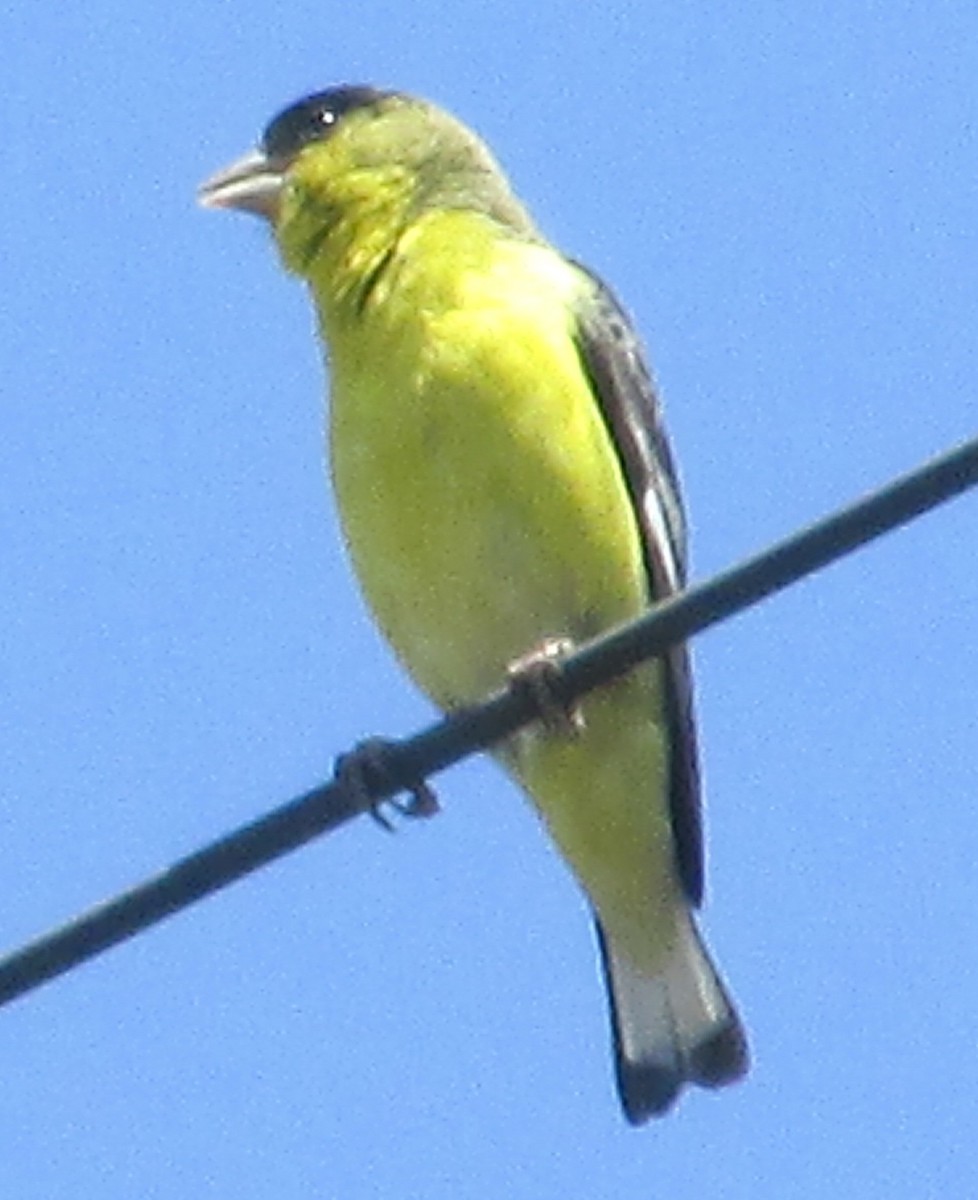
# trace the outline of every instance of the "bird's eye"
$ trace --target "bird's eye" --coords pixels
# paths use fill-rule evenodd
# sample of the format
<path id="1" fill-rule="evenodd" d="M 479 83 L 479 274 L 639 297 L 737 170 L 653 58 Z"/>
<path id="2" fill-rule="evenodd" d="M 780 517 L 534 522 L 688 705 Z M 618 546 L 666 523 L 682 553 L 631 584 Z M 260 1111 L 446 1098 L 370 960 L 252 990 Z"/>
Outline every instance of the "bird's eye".
<path id="1" fill-rule="evenodd" d="M 337 124 L 345 114 L 355 109 L 368 107 L 376 103 L 382 94 L 375 89 L 363 86 L 344 86 L 311 95 L 293 104 L 274 118 L 266 128 L 261 141 L 261 149 L 271 158 L 289 159 L 308 144 L 328 138 Z"/>

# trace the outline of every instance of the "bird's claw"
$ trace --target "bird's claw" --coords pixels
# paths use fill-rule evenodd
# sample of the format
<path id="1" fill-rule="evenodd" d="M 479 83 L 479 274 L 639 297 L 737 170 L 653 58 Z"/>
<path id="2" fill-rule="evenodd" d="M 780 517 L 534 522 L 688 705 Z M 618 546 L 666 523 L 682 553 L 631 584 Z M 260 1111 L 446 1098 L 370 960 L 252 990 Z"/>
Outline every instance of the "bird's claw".
<path id="1" fill-rule="evenodd" d="M 369 738 L 360 743 L 351 751 L 340 756 L 335 763 L 334 776 L 340 785 L 351 792 L 362 810 L 368 812 L 374 821 L 388 832 L 395 832 L 395 825 L 383 812 L 383 806 L 388 805 L 405 818 L 417 819 L 431 817 L 438 813 L 440 807 L 434 790 L 426 780 L 422 779 L 406 788 L 410 796 L 406 801 L 394 797 L 380 800 L 374 798 L 377 792 L 384 790 L 389 784 L 388 752 L 397 743 L 381 738 Z"/>
<path id="2" fill-rule="evenodd" d="M 510 663 L 507 668 L 510 689 L 527 692 L 537 708 L 541 722 L 549 732 L 569 737 L 577 737 L 584 731 L 585 721 L 579 705 L 566 703 L 557 696 L 555 686 L 561 663 L 575 649 L 571 639 L 554 637 L 545 639 L 531 650 Z"/>

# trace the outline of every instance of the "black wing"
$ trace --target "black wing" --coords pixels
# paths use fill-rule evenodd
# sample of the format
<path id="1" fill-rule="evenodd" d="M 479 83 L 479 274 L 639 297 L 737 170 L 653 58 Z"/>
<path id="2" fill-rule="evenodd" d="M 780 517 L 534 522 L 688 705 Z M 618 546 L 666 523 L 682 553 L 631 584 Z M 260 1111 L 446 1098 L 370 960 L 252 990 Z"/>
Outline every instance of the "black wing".
<path id="1" fill-rule="evenodd" d="M 678 478 L 664 429 L 656 391 L 636 335 L 626 314 L 602 281 L 581 266 L 592 285 L 578 308 L 576 338 L 582 362 L 613 440 L 639 522 L 651 604 L 681 589 L 686 583 L 686 529 Z M 673 647 L 665 657 L 665 681 L 671 744 L 670 810 L 676 848 L 678 872 L 687 897 L 695 907 L 703 901 L 704 863 L 699 772 L 690 660 L 686 645 Z"/>

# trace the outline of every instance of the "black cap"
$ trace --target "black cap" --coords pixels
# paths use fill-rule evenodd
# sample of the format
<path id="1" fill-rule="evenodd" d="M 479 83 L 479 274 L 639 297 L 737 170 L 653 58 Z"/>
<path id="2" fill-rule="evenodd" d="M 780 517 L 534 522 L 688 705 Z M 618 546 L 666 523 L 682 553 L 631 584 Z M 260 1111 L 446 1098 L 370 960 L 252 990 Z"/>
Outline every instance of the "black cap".
<path id="1" fill-rule="evenodd" d="M 343 85 L 310 95 L 294 103 L 280 113 L 268 124 L 261 139 L 260 148 L 270 159 L 290 159 L 306 145 L 327 138 L 339 120 L 350 111 L 372 106 L 390 93 L 365 85 Z"/>

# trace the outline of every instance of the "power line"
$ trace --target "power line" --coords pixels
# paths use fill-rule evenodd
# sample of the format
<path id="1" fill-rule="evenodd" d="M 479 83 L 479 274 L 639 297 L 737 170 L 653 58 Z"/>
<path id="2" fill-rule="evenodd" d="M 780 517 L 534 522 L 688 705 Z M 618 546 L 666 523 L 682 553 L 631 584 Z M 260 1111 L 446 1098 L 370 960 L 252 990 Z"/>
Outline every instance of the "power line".
<path id="1" fill-rule="evenodd" d="M 483 704 L 445 718 L 410 738 L 376 746 L 360 788 L 336 780 L 314 789 L 177 862 L 172 867 L 35 940 L 0 961 L 0 1004 L 13 1000 L 91 958 L 401 792 L 415 790 L 429 776 L 515 732 L 538 714 L 528 689 L 512 689 L 496 693 Z M 553 685 L 557 700 L 567 703 L 623 674 L 643 660 L 662 654 L 665 649 L 739 612 L 972 487 L 978 480 L 978 437 L 929 462 L 848 507 L 799 532 L 741 564 L 658 605 L 644 617 L 587 643 L 555 669 Z"/>

